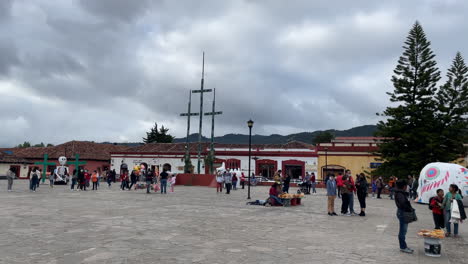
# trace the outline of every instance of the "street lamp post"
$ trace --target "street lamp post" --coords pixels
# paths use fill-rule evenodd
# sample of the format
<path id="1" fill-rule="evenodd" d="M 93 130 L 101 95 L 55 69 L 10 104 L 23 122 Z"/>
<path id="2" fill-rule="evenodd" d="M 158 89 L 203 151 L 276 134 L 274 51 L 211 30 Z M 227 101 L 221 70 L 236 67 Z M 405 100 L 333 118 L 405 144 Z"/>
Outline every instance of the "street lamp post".
<path id="1" fill-rule="evenodd" d="M 328 149 L 326 146 L 325 151 L 325 156 L 326 160 L 325 173 L 323 174 L 327 174 L 328 166 Z M 327 175 L 324 175 L 325 177 L 326 180 Z"/>
<path id="2" fill-rule="evenodd" d="M 251 120 L 250 119 L 247 123 L 249 128 L 249 153 L 248 170 L 248 195 L 247 199 L 251 199 L 250 194 L 251 176 L 251 145 L 252 129 L 254 122 Z"/>

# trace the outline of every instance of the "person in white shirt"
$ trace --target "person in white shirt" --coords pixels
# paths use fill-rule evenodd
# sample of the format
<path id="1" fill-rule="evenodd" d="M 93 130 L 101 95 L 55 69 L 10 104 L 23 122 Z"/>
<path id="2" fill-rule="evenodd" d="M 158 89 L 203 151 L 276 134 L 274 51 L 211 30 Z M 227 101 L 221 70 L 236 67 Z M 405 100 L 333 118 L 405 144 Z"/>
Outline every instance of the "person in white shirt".
<path id="1" fill-rule="evenodd" d="M 217 187 L 217 193 L 222 192 L 224 182 L 224 178 L 222 174 L 222 172 L 218 172 L 216 177 Z"/>

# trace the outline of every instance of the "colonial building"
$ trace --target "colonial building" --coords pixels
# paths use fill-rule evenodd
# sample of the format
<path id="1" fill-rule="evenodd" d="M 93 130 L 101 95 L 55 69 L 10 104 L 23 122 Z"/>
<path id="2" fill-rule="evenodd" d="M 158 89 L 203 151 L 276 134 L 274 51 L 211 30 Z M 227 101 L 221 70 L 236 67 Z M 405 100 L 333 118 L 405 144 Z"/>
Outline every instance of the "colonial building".
<path id="1" fill-rule="evenodd" d="M 328 173 L 332 173 L 336 174 L 340 173 L 344 173 L 345 170 L 350 169 L 353 175 L 363 172 L 369 172 L 379 166 L 382 163 L 376 159 L 380 158 L 372 153 L 375 153 L 378 149 L 377 143 L 381 142 L 382 138 L 372 137 L 338 137 L 330 143 L 321 143 L 317 145 L 317 149 L 319 157 L 319 179 L 324 179 Z"/>
<path id="2" fill-rule="evenodd" d="M 298 178 L 306 172 L 317 172 L 318 155 L 314 147 L 311 145 L 299 142 L 290 142 L 286 144 L 258 144 L 252 145 L 251 160 L 251 172 L 267 178 L 272 178 L 275 171 L 282 170 L 288 173 L 294 178 Z M 161 143 L 159 144 L 148 144 L 132 148 L 125 151 L 111 153 L 111 169 L 115 169 L 119 172 L 123 168 L 130 168 L 141 163 L 146 163 L 155 171 L 159 171 L 164 168 L 169 169 L 173 172 L 184 173 L 184 167 L 185 143 Z M 233 169 L 243 171 L 247 177 L 249 162 L 249 146 L 244 144 L 215 144 L 215 154 L 214 167 L 220 167 L 224 162 L 227 169 Z M 205 159 L 209 152 L 210 145 L 205 142 L 202 146 L 202 156 L 201 163 L 202 173 L 208 173 L 209 169 L 208 164 L 205 164 Z M 195 143 L 191 143 L 189 152 L 192 164 L 196 172 L 197 164 L 197 151 L 198 145 Z"/>
<path id="3" fill-rule="evenodd" d="M 68 161 L 71 162 L 75 161 L 76 154 L 79 154 L 79 160 L 87 162 L 85 163 L 87 164 L 79 166 L 90 171 L 96 170 L 103 171 L 110 168 L 110 153 L 114 151 L 123 151 L 129 147 L 110 144 L 105 144 L 83 141 L 72 141 L 63 144 L 51 147 L 12 148 L 5 151 L 16 157 L 26 161 L 26 165 L 22 165 L 21 168 L 20 178 L 28 179 L 31 171 L 34 167 L 38 167 L 42 171 L 44 166 L 40 165 L 35 165 L 36 162 L 44 162 L 44 154 L 48 155 L 47 165 L 46 170 L 49 173 L 53 171 L 59 164 L 58 159 L 61 155 L 67 157 Z M 71 173 L 75 169 L 75 165 L 68 165 L 70 171 Z"/>
<path id="4" fill-rule="evenodd" d="M 6 176 L 7 171 L 11 168 L 14 167 L 16 171 L 16 176 L 19 178 L 23 178 L 27 177 L 28 169 L 32 162 L 14 155 L 12 153 L 10 150 L 2 150 L 4 151 L 0 151 L 0 177 Z"/>

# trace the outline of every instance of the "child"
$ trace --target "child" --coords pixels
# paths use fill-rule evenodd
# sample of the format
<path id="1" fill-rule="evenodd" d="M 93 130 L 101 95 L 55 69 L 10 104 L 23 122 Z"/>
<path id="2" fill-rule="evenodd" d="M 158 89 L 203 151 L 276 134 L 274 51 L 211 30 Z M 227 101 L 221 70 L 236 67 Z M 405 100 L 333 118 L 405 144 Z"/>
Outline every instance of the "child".
<path id="1" fill-rule="evenodd" d="M 377 187 L 376 180 L 373 180 L 372 183 L 372 198 L 375 198 L 375 194 L 377 190 Z"/>
<path id="2" fill-rule="evenodd" d="M 175 175 L 171 175 L 171 177 L 169 181 L 170 187 L 170 192 L 173 193 L 174 193 L 174 187 L 176 183 L 176 177 Z"/>
<path id="3" fill-rule="evenodd" d="M 443 209 L 442 203 L 444 198 L 444 192 L 442 189 L 438 189 L 437 192 L 437 196 L 430 198 L 429 204 L 429 208 L 432 210 L 435 227 L 435 229 L 440 229 L 445 228 Z"/>

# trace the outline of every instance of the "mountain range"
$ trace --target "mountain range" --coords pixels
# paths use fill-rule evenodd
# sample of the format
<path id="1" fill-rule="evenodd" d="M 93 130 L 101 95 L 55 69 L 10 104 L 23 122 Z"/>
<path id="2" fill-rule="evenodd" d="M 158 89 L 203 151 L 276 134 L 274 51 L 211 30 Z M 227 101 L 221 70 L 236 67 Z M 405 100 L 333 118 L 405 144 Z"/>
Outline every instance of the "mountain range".
<path id="1" fill-rule="evenodd" d="M 252 135 L 252 144 L 284 144 L 291 141 L 298 141 L 310 144 L 312 144 L 314 137 L 323 132 L 329 132 L 336 137 L 358 137 L 373 136 L 377 129 L 376 125 L 364 125 L 345 130 L 336 130 L 332 129 L 328 130 L 323 130 L 311 132 L 304 132 L 287 135 L 283 135 L 273 134 L 268 136 L 262 135 Z M 225 134 L 227 135 L 216 137 L 214 138 L 214 142 L 218 143 L 235 144 L 248 144 L 249 135 L 239 134 Z M 198 133 L 194 133 L 189 136 L 189 142 L 198 142 Z M 182 138 L 175 138 L 173 142 L 180 143 L 186 142 L 186 137 Z M 202 136 L 202 142 L 209 142 L 210 138 Z"/>

